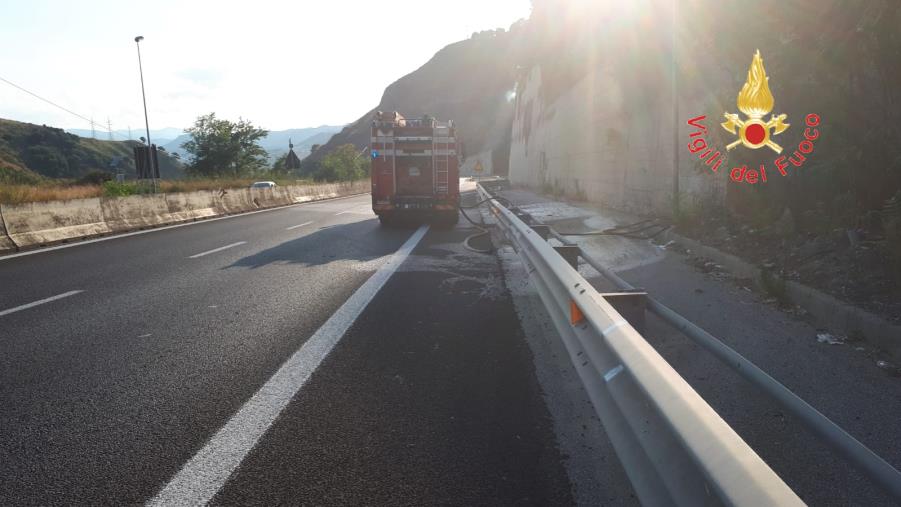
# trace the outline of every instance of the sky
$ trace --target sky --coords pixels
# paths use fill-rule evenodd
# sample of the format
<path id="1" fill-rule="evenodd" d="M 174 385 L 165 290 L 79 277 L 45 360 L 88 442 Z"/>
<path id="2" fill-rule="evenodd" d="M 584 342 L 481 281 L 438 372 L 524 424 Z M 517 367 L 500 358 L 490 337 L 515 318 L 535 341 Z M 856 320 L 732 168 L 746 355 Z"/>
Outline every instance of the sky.
<path id="1" fill-rule="evenodd" d="M 189 127 L 199 115 L 215 111 L 219 117 L 235 120 L 241 117 L 270 130 L 350 123 L 377 104 L 386 86 L 425 63 L 433 54 L 449 43 L 468 38 L 475 31 L 507 27 L 530 14 L 531 0 L 369 0 L 217 1 L 197 0 L 133 2 L 118 0 L 0 0 L 0 77 L 101 124 L 111 121 L 113 130 L 145 128 L 135 36 L 142 35 L 141 49 L 150 129 Z M 0 118 L 68 128 L 90 128 L 90 124 L 0 81 Z"/>

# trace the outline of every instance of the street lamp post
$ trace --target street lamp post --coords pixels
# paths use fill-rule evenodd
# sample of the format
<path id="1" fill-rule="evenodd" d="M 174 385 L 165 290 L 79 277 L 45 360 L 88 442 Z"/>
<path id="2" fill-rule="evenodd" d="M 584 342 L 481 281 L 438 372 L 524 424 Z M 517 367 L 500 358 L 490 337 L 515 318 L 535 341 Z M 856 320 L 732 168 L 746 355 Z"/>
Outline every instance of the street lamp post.
<path id="1" fill-rule="evenodd" d="M 151 149 L 151 142 L 149 130 L 149 122 L 147 113 L 146 96 L 144 85 L 140 48 L 140 42 L 145 38 L 142 36 L 138 36 L 134 38 L 136 44 L 139 63 L 139 70 L 141 83 L 143 104 L 145 116 L 146 139 L 147 149 L 147 158 L 148 166 L 153 184 L 154 190 L 156 186 L 155 176 L 153 168 Z"/>

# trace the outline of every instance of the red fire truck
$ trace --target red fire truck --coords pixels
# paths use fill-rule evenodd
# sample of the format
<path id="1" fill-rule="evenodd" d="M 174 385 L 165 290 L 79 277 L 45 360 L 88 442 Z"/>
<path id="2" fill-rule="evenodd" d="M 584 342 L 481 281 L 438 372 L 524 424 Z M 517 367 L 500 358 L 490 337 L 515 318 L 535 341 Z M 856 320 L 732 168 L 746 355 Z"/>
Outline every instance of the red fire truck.
<path id="1" fill-rule="evenodd" d="M 419 221 L 433 220 L 442 225 L 451 226 L 458 221 L 459 191 L 459 169 L 458 148 L 453 121 L 441 122 L 429 116 L 416 119 L 408 119 L 396 112 L 386 113 L 379 111 L 372 122 L 370 151 L 371 155 L 371 182 L 373 211 L 377 214 L 383 225 L 389 225 L 404 219 Z"/>

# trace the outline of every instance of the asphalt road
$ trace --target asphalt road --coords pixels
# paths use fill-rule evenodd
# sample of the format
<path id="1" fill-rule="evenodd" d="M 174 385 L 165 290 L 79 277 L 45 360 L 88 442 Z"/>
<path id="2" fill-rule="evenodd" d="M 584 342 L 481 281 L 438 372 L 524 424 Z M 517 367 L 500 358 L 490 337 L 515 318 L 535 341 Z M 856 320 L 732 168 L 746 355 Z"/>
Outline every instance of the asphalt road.
<path id="1" fill-rule="evenodd" d="M 371 284 L 416 231 L 382 229 L 369 210 L 368 195 L 280 209 L 0 260 L 0 505 L 135 504 L 151 500 L 251 404 L 276 373 Z M 298 392 L 289 391 L 286 405 L 241 456 L 240 465 L 215 492 L 214 504 L 363 504 L 571 504 L 570 487 L 525 342 L 495 258 L 465 250 L 460 243 L 471 230 L 461 226 L 452 230 L 429 230 L 370 301 Z"/>

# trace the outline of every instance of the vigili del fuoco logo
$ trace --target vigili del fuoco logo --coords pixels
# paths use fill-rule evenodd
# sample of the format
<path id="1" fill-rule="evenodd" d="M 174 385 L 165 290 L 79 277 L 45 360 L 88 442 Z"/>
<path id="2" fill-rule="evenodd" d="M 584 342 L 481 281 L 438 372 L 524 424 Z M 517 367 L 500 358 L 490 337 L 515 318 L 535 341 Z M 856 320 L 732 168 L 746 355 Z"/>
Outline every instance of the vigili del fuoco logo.
<path id="1" fill-rule="evenodd" d="M 820 116 L 812 113 L 805 117 L 804 137 L 790 155 L 782 155 L 783 148 L 772 139 L 790 129 L 787 114 L 770 114 L 774 110 L 775 100 L 769 88 L 769 78 L 766 74 L 761 53 L 758 49 L 753 57 L 748 73 L 747 79 L 737 97 L 737 107 L 745 117 L 729 112 L 724 113 L 725 121 L 721 125 L 726 131 L 738 137 L 725 147 L 728 152 L 741 146 L 753 150 L 765 147 L 780 155 L 772 163 L 776 170 L 768 174 L 773 176 L 777 172 L 783 177 L 789 173 L 785 170 L 793 166 L 800 169 L 814 149 L 814 141 L 819 138 L 819 131 L 816 127 L 820 124 Z M 697 129 L 689 134 L 688 150 L 695 154 L 716 172 L 724 160 L 725 154 L 710 147 L 706 139 L 707 129 L 703 122 L 707 115 L 702 115 L 688 120 L 687 124 Z M 751 184 L 768 181 L 767 164 L 761 163 L 758 170 L 745 166 L 733 167 L 729 174 L 731 180 L 739 183 L 744 182 Z M 769 119 L 763 119 L 769 113 Z"/>

